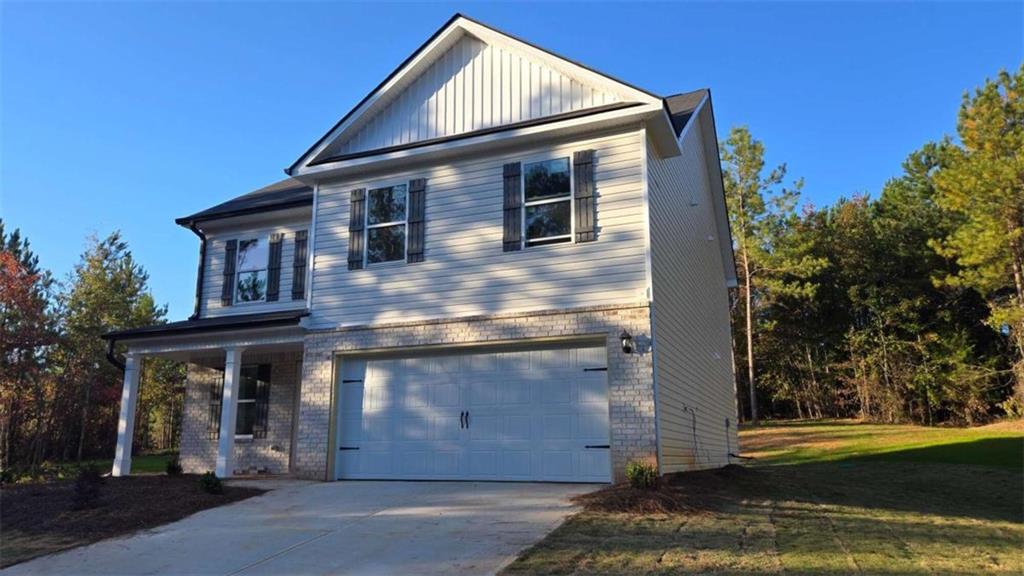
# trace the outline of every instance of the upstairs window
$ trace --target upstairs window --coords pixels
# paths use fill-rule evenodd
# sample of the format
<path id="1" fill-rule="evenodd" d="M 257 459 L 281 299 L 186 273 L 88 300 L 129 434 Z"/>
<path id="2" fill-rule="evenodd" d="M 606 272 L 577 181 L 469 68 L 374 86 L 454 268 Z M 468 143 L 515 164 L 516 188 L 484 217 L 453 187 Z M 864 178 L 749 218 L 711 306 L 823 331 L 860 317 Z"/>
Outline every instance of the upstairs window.
<path id="1" fill-rule="evenodd" d="M 572 241 L 572 188 L 570 166 L 570 161 L 568 157 L 523 164 L 523 208 L 524 212 L 523 225 L 526 246 L 534 246 Z"/>
<path id="2" fill-rule="evenodd" d="M 406 183 L 392 186 L 370 189 L 367 193 L 366 228 L 367 239 L 366 244 L 366 260 L 368 264 L 402 260 L 406 259 L 406 234 L 408 189 Z"/>
<path id="3" fill-rule="evenodd" d="M 248 239 L 238 241 L 235 303 L 264 301 L 266 297 L 267 279 L 268 249 L 267 242 L 259 239 Z"/>

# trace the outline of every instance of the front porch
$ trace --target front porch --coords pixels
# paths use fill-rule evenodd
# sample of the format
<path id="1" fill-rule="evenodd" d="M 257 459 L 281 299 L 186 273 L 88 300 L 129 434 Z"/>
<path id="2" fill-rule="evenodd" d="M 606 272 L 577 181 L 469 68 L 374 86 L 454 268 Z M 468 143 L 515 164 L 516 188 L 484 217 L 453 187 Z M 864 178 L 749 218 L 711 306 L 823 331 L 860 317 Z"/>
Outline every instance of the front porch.
<path id="1" fill-rule="evenodd" d="M 301 376 L 304 329 L 301 324 L 305 311 L 194 320 L 108 334 L 104 337 L 112 343 L 121 342 L 127 345 L 117 444 L 112 476 L 127 476 L 130 471 L 136 407 L 142 363 L 147 357 L 162 357 L 188 363 L 179 461 L 187 473 L 214 471 L 219 478 L 258 473 L 284 474 L 292 472 Z"/>

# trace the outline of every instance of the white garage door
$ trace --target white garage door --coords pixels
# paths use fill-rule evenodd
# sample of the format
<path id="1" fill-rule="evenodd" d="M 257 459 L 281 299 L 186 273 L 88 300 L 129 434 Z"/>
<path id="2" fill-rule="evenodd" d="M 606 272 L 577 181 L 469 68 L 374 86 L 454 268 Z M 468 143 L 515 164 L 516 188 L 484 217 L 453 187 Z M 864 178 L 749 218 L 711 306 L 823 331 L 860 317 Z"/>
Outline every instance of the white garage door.
<path id="1" fill-rule="evenodd" d="M 336 475 L 339 479 L 438 479 L 609 482 L 611 478 L 609 447 L 609 411 L 604 347 L 516 351 L 343 361 L 338 408 Z"/>

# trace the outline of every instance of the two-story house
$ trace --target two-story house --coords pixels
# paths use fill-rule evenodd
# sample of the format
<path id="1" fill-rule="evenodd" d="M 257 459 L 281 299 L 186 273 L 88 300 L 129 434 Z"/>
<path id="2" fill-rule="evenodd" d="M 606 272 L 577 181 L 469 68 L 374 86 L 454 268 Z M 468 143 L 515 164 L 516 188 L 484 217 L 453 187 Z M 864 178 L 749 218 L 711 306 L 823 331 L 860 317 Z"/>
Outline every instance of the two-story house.
<path id="1" fill-rule="evenodd" d="M 726 465 L 737 448 L 735 390 L 730 339 L 728 288 L 736 280 L 710 96 L 706 89 L 663 98 L 457 14 L 289 167 L 287 179 L 177 220 L 200 238 L 195 314 L 185 321 L 106 334 L 105 339 L 128 347 L 114 475 L 128 474 L 141 360 L 157 355 L 189 362 L 180 458 L 188 471 L 291 473 L 315 479 L 445 479 L 609 482 L 622 477 L 627 461 L 653 459 L 662 473 Z"/>

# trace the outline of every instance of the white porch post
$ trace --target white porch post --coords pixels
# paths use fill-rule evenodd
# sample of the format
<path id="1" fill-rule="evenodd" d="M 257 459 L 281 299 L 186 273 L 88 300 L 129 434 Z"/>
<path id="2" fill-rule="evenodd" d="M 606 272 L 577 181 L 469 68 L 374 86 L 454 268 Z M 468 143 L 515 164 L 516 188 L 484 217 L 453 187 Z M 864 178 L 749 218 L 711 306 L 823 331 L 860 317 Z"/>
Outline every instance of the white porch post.
<path id="1" fill-rule="evenodd" d="M 241 359 L 243 347 L 226 348 L 222 404 L 221 413 L 219 440 L 215 474 L 220 478 L 229 478 L 233 472 L 233 455 L 236 425 L 237 408 L 240 379 Z"/>
<path id="2" fill-rule="evenodd" d="M 118 427 L 118 434 L 115 457 L 112 469 L 112 475 L 118 477 L 130 474 L 131 468 L 132 449 L 136 407 L 141 364 L 141 357 L 134 354 L 127 354 L 125 364 L 124 378 Z"/>

